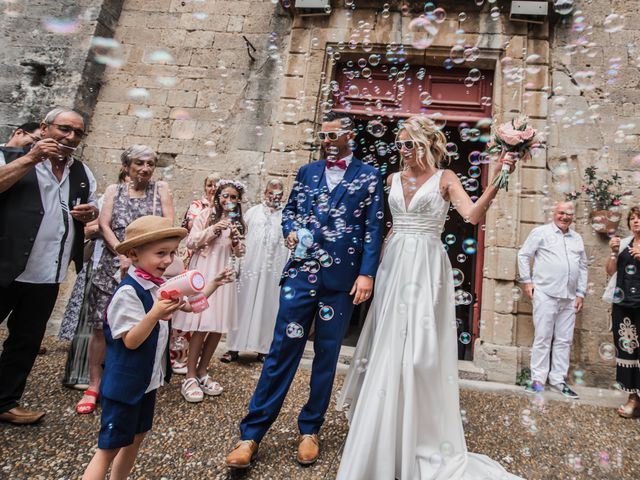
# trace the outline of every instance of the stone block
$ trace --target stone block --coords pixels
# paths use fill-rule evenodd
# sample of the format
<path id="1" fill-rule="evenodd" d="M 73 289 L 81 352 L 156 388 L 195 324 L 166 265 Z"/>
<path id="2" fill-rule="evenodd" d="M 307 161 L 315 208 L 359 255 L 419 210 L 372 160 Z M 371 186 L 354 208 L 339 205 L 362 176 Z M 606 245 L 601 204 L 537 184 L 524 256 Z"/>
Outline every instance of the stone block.
<path id="1" fill-rule="evenodd" d="M 290 36 L 289 53 L 307 53 L 310 51 L 310 47 L 311 31 L 307 29 L 293 29 Z M 321 48 L 324 49 L 324 46 Z"/>
<path id="2" fill-rule="evenodd" d="M 201 48 L 206 49 L 210 48 L 213 46 L 215 38 L 215 32 L 209 31 L 204 31 L 198 30 L 196 31 L 185 32 L 184 39 L 182 45 L 185 47 Z M 174 32 L 179 33 L 180 29 Z"/>
<path id="3" fill-rule="evenodd" d="M 268 33 L 272 31 L 272 17 L 268 15 L 260 16 L 255 15 L 251 15 L 244 18 L 243 31 L 245 33 Z"/>
<path id="4" fill-rule="evenodd" d="M 543 64 L 548 64 L 550 59 L 549 54 L 549 41 L 544 39 L 540 39 L 528 38 L 527 43 L 527 54 L 528 64 L 534 64 L 538 65 Z M 541 58 L 535 60 L 530 56 L 537 55 Z"/>
<path id="5" fill-rule="evenodd" d="M 167 93 L 166 105 L 173 107 L 195 107 L 196 103 L 197 95 L 197 91 L 188 91 L 172 90 Z"/>
<path id="6" fill-rule="evenodd" d="M 239 33 L 243 31 L 244 17 L 239 15 L 230 15 L 227 27 L 227 32 L 234 33 Z"/>
<path id="7" fill-rule="evenodd" d="M 487 380 L 492 381 L 513 384 L 516 380 L 518 364 L 518 347 L 492 344 L 479 339 L 477 339 L 474 345 L 474 365 L 487 371 Z"/>
<path id="8" fill-rule="evenodd" d="M 505 46 L 505 56 L 515 59 L 523 59 L 524 42 L 525 38 L 524 36 L 517 35 L 509 38 L 508 42 Z"/>
<path id="9" fill-rule="evenodd" d="M 291 54 L 287 56 L 286 75 L 291 76 L 304 76 L 307 68 L 307 63 L 309 59 L 309 54 Z"/>
<path id="10" fill-rule="evenodd" d="M 497 247 L 490 247 L 485 255 L 485 265 L 486 277 L 499 280 L 516 280 L 516 256 L 517 250 L 513 248 Z"/>
<path id="11" fill-rule="evenodd" d="M 165 12 L 170 10 L 171 4 L 171 0 L 129 0 L 124 3 L 123 8 L 124 11 L 131 10 L 135 11 L 156 12 Z"/>
<path id="12" fill-rule="evenodd" d="M 534 335 L 534 329 L 532 317 L 531 315 L 523 314 L 518 314 L 517 318 L 516 333 L 516 345 L 520 346 L 531 347 L 533 343 Z"/>
<path id="13" fill-rule="evenodd" d="M 549 91 L 549 66 L 540 66 L 533 69 L 529 69 L 525 70 L 525 88 L 528 90 L 542 90 Z"/>
<path id="14" fill-rule="evenodd" d="M 521 169 L 522 189 L 523 193 L 537 193 L 543 190 L 544 186 L 549 184 L 548 171 L 545 169 L 524 167 Z"/>
<path id="15" fill-rule="evenodd" d="M 543 203 L 544 197 L 536 195 L 523 195 L 520 206 L 520 218 L 522 222 L 538 224 L 546 223 L 547 219 L 547 215 L 542 207 Z"/>
<path id="16" fill-rule="evenodd" d="M 295 99 L 304 96 L 305 83 L 305 79 L 302 77 L 285 77 L 281 96 L 284 98 Z"/>
<path id="17" fill-rule="evenodd" d="M 535 91 L 526 91 L 523 96 L 523 105 L 525 114 L 533 118 L 546 118 L 548 106 L 547 97 L 547 93 Z"/>

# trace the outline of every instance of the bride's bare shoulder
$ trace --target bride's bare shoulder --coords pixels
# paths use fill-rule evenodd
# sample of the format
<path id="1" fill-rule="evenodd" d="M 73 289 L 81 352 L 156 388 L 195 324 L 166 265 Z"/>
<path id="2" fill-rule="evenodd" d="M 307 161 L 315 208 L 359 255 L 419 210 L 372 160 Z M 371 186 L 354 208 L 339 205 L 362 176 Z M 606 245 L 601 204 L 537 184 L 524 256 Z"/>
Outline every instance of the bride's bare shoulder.
<path id="1" fill-rule="evenodd" d="M 393 186 L 392 185 L 393 178 L 396 174 L 400 174 L 398 173 L 393 173 L 389 175 L 388 175 L 386 179 L 386 185 L 389 187 Z"/>

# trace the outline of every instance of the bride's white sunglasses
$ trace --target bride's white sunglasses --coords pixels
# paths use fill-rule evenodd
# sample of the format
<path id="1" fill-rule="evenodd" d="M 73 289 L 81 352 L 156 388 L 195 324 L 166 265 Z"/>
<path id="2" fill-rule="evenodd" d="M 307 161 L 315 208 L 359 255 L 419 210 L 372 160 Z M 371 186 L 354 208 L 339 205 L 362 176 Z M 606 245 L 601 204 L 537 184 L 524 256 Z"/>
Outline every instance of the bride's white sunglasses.
<path id="1" fill-rule="evenodd" d="M 403 148 L 410 150 L 413 150 L 415 147 L 415 142 L 412 140 L 398 140 L 394 142 L 397 149 L 397 150 L 401 150 Z"/>

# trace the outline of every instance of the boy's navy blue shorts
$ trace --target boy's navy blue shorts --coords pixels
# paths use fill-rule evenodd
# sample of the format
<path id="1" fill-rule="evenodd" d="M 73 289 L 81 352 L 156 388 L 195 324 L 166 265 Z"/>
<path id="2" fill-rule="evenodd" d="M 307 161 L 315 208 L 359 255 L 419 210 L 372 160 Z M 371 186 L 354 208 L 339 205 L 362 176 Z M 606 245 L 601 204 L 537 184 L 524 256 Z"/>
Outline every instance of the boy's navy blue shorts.
<path id="1" fill-rule="evenodd" d="M 139 403 L 133 405 L 127 404 L 102 397 L 101 402 L 102 413 L 101 414 L 101 426 L 98 441 L 98 448 L 103 449 L 110 449 L 121 448 L 133 444 L 135 435 L 149 431 L 152 427 L 156 400 L 156 389 L 145 394 Z"/>

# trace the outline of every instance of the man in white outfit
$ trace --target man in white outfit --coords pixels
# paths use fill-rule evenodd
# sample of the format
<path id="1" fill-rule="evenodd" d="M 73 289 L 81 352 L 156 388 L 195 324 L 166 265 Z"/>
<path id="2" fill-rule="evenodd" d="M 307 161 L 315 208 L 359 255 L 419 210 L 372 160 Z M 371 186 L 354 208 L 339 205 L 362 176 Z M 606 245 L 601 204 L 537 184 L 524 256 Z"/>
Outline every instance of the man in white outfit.
<path id="1" fill-rule="evenodd" d="M 530 393 L 542 392 L 548 378 L 550 386 L 567 397 L 577 399 L 578 395 L 568 386 L 565 380 L 568 372 L 576 313 L 582 309 L 587 283 L 587 260 L 582 237 L 570 228 L 574 217 L 574 205 L 570 202 L 559 202 L 554 206 L 552 223 L 537 227 L 532 230 L 518 253 L 518 262 L 521 282 L 524 290 L 532 301 L 535 333 L 531 356 L 531 374 L 532 382 L 526 386 L 525 390 Z M 534 261 L 534 271 L 532 277 L 530 260 Z"/>

